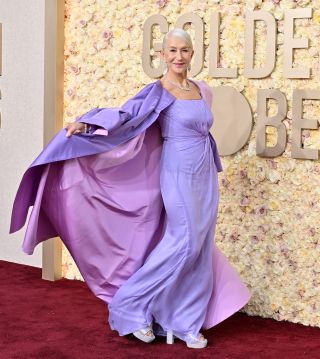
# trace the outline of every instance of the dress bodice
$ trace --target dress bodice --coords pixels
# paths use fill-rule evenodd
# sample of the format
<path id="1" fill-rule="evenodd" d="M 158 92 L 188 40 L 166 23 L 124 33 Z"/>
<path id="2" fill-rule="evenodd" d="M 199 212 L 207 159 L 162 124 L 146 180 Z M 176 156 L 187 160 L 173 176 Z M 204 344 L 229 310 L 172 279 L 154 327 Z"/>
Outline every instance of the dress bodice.
<path id="1" fill-rule="evenodd" d="M 207 137 L 210 129 L 213 123 L 213 118 L 212 113 L 204 99 L 195 99 L 189 100 L 177 99 L 164 111 L 162 113 L 159 119 L 162 133 L 164 140 L 189 138 L 192 137 Z"/>
<path id="2" fill-rule="evenodd" d="M 161 168 L 164 166 L 167 170 L 181 172 L 190 174 L 200 176 L 207 172 L 214 161 L 209 135 L 209 131 L 213 121 L 213 117 L 210 109 L 207 105 L 204 99 L 184 100 L 177 99 L 164 111 L 160 115 L 159 119 L 163 140 L 163 150 L 162 155 Z"/>

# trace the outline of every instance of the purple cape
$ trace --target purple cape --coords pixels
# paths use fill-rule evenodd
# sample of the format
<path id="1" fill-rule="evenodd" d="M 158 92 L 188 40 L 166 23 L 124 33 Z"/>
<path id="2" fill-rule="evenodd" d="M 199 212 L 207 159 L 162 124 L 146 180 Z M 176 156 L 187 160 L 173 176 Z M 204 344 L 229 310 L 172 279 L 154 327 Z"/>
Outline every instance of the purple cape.
<path id="1" fill-rule="evenodd" d="M 120 108 L 94 108 L 76 120 L 92 125 L 90 134 L 74 135 L 66 139 L 66 130 L 62 129 L 34 161 L 25 173 L 20 184 L 13 206 L 10 234 L 22 228 L 26 222 L 29 206 L 33 207 L 28 223 L 23 245 L 23 251 L 31 255 L 37 244 L 51 237 L 59 236 L 70 252 L 87 284 L 96 296 L 109 303 L 118 288 L 137 270 L 142 266 L 148 255 L 161 239 L 163 233 L 165 213 L 160 191 L 159 176 L 159 165 L 162 147 L 161 133 L 157 120 L 160 113 L 175 101 L 175 97 L 165 90 L 159 80 L 146 86 Z M 208 308 L 204 328 L 209 328 L 225 319 L 244 306 L 250 298 L 250 293 L 238 274 L 215 244 L 212 264 L 214 275 L 213 293 Z M 212 101 L 212 90 L 204 81 L 196 81 L 207 104 L 211 109 Z M 211 145 L 217 170 L 223 171 L 215 141 L 210 133 Z"/>

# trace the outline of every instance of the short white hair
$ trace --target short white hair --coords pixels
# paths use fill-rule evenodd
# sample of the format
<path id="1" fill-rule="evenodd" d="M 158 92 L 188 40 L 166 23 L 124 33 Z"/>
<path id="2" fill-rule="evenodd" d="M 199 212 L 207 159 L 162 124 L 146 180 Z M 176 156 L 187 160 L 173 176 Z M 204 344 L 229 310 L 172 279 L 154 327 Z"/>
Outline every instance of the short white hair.
<path id="1" fill-rule="evenodd" d="M 173 37 L 174 36 L 182 38 L 192 50 L 193 48 L 193 46 L 191 38 L 189 34 L 184 30 L 180 28 L 174 28 L 165 34 L 163 40 L 162 44 L 162 48 L 163 50 L 165 49 L 167 45 L 167 41 L 169 37 Z"/>

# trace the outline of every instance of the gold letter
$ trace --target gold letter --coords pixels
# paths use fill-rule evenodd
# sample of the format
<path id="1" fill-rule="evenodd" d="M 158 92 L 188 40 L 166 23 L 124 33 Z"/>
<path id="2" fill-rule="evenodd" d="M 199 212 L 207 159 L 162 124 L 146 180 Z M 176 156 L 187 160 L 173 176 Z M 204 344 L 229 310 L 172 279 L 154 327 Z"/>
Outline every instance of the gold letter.
<path id="1" fill-rule="evenodd" d="M 320 100 L 320 90 L 302 89 L 297 89 L 293 91 L 292 126 L 292 157 L 298 159 L 312 159 L 317 160 L 319 157 L 319 150 L 315 149 L 303 149 L 301 146 L 301 129 L 318 129 L 318 121 L 315 119 L 306 119 L 302 118 L 303 110 L 303 99 L 307 99 Z"/>
<path id="2" fill-rule="evenodd" d="M 271 73 L 273 69 L 275 64 L 276 44 L 276 23 L 273 15 L 263 10 L 256 11 L 246 11 L 246 21 L 245 44 L 245 61 L 244 76 L 251 78 L 263 78 L 267 76 Z M 267 28 L 266 31 L 267 34 L 265 63 L 264 67 L 258 68 L 254 68 L 255 40 L 254 34 L 255 30 L 255 21 L 260 20 L 265 22 Z"/>
<path id="3" fill-rule="evenodd" d="M 293 49 L 302 48 L 308 48 L 308 38 L 294 38 L 294 18 L 311 18 L 312 14 L 312 8 L 305 8 L 303 9 L 293 9 L 285 10 L 284 33 L 284 46 L 283 50 L 284 58 L 284 76 L 288 78 L 310 78 L 310 68 L 292 68 L 293 58 Z"/>
<path id="4" fill-rule="evenodd" d="M 252 115 L 250 105 L 244 96 L 231 86 L 218 86 L 213 89 L 213 100 L 212 107 L 214 122 L 212 129 L 211 129 L 217 143 L 220 155 L 225 156 L 233 154 L 240 150 L 248 141 L 252 128 Z"/>
<path id="5" fill-rule="evenodd" d="M 176 22 L 175 27 L 181 28 L 183 29 L 185 24 L 190 23 L 194 25 L 195 29 L 194 50 L 193 63 L 191 66 L 191 70 L 189 76 L 195 76 L 201 72 L 203 66 L 204 56 L 204 33 L 203 22 L 201 18 L 194 13 L 187 13 L 182 15 L 178 18 Z"/>
<path id="6" fill-rule="evenodd" d="M 258 89 L 257 108 L 257 124 L 256 147 L 256 154 L 261 157 L 275 157 L 280 155 L 284 152 L 287 141 L 287 134 L 285 125 L 282 122 L 286 116 L 287 112 L 287 104 L 285 96 L 282 92 L 276 89 Z M 271 126 L 277 128 L 277 144 L 273 147 L 266 147 L 266 127 Z M 273 99 L 277 101 L 278 107 L 278 111 L 276 115 L 272 117 L 267 116 L 267 99 Z"/>
<path id="7" fill-rule="evenodd" d="M 220 38 L 219 34 L 220 22 L 220 16 L 218 12 L 214 12 L 211 16 L 210 23 L 210 39 L 209 62 L 209 67 L 208 71 L 209 75 L 214 77 L 237 78 L 237 68 L 222 68 L 218 67 L 219 58 L 220 58 L 219 42 Z"/>
<path id="8" fill-rule="evenodd" d="M 164 62 L 160 57 L 160 65 L 157 69 L 152 66 L 152 57 L 150 53 L 152 46 L 152 31 L 154 25 L 160 25 L 160 31 L 164 34 L 168 32 L 168 28 L 169 26 L 164 16 L 157 14 L 149 17 L 145 22 L 143 28 L 143 38 L 142 61 L 142 66 L 144 71 L 149 77 L 154 78 L 158 78 L 163 74 L 164 70 Z M 155 52 L 160 52 L 162 47 L 162 43 L 153 43 L 153 48 Z"/>

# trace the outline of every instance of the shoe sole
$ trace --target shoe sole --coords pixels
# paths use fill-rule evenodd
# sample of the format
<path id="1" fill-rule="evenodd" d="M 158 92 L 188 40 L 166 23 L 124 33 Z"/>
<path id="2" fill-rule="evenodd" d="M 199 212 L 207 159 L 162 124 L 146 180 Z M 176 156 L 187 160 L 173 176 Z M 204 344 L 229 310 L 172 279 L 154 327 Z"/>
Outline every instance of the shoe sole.
<path id="1" fill-rule="evenodd" d="M 187 345 L 187 347 L 197 349 L 205 348 L 207 345 L 207 340 L 203 340 L 205 341 L 201 341 L 193 343 L 186 343 Z"/>

